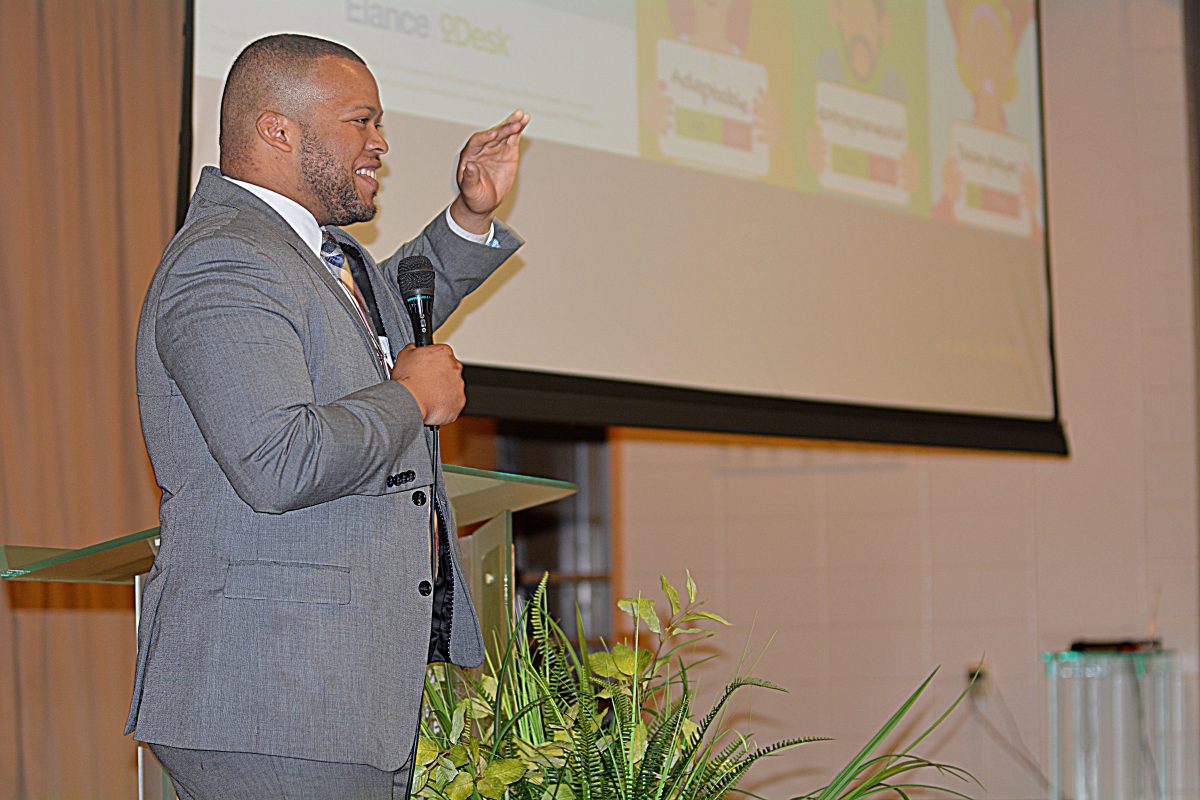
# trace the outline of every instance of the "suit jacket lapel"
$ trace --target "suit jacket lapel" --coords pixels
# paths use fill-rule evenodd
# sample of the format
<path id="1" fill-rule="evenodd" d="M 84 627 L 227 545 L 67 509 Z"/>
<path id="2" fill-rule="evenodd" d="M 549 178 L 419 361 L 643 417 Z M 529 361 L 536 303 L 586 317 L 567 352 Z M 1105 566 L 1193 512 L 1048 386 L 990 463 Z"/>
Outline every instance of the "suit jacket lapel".
<path id="1" fill-rule="evenodd" d="M 224 179 L 214 167 L 205 167 L 196 190 L 197 195 L 210 202 L 235 207 L 256 213 L 263 218 L 264 231 L 270 231 L 282 239 L 331 291 L 333 296 L 349 316 L 359 334 L 362 344 L 382 379 L 388 378 L 379 365 L 372 345 L 368 337 L 370 333 L 364 329 L 358 310 L 320 258 L 308 247 L 295 231 L 274 209 L 250 192 Z M 341 244 L 346 238 L 344 234 L 338 239 Z"/>

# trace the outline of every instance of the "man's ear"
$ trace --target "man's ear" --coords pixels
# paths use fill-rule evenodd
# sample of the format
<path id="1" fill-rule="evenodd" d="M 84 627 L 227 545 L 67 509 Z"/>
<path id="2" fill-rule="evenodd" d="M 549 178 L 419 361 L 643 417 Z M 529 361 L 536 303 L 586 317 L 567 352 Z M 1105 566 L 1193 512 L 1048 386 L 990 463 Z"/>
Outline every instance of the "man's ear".
<path id="1" fill-rule="evenodd" d="M 283 152 L 292 153 L 299 141 L 298 126 L 288 117 L 280 113 L 272 111 L 265 111 L 257 118 L 255 127 L 258 137 L 272 147 Z"/>

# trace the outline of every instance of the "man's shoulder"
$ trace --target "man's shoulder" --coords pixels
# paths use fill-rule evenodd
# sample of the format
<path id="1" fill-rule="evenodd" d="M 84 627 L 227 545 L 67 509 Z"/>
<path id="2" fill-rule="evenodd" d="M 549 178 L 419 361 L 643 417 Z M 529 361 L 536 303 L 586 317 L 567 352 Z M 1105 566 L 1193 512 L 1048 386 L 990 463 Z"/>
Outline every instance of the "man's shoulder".
<path id="1" fill-rule="evenodd" d="M 156 269 L 147 294 L 147 302 L 156 307 L 170 297 L 170 303 L 191 302 L 188 298 L 228 296 L 232 293 L 261 298 L 269 296 L 276 302 L 292 302 L 296 286 L 304 283 L 304 276 L 312 271 L 298 250 L 257 213 L 232 206 L 193 203 L 186 222 L 169 243 Z"/>
<path id="2" fill-rule="evenodd" d="M 182 225 L 171 244 L 242 247 L 246 246 L 257 247 L 266 252 L 286 247 L 289 227 L 285 220 L 270 206 L 248 191 L 223 177 L 215 168 L 208 167 L 203 170 Z"/>
<path id="3" fill-rule="evenodd" d="M 271 257 L 290 250 L 284 232 L 259 210 L 234 205 L 215 203 L 195 197 L 183 225 L 169 243 L 163 258 L 164 265 L 185 256 L 197 256 L 202 258 L 233 257 L 252 254 L 261 257 Z"/>

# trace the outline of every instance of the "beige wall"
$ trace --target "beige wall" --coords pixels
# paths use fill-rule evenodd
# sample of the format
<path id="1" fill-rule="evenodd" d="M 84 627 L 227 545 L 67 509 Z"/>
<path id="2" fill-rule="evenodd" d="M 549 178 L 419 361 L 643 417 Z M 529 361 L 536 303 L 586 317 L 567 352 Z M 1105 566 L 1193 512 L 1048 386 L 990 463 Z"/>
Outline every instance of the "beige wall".
<path id="1" fill-rule="evenodd" d="M 750 727 L 764 740 L 795 734 L 829 734 L 842 740 L 838 745 L 815 745 L 758 767 L 752 784 L 774 798 L 819 786 L 820 773 L 863 741 L 931 667 L 944 665 L 935 697 L 946 700 L 963 687 L 965 667 L 983 653 L 1023 738 L 1045 770 L 1045 686 L 1038 654 L 1067 646 L 1074 637 L 1140 636 L 1160 594 L 1158 629 L 1168 646 L 1179 649 L 1185 676 L 1189 797 L 1197 795 L 1196 752 L 1198 588 L 1194 346 L 1186 120 L 1179 5 L 1161 0 L 1056 0 L 1043 4 L 1053 283 L 1062 411 L 1074 453 L 1067 459 L 819 445 L 626 431 L 615 434 L 620 593 L 657 592 L 658 574 L 692 568 L 712 608 L 738 623 L 723 645 L 736 656 L 752 624 L 756 644 L 777 633 L 757 672 L 792 689 L 787 697 L 760 695 Z M 1045 798 L 1037 780 L 989 738 L 978 718 L 964 710 L 934 747 L 935 752 L 976 772 L 993 798 Z M 1008 727 L 995 692 L 981 706 L 1002 730 Z M 733 672 L 729 663 L 705 678 L 721 681 Z"/>

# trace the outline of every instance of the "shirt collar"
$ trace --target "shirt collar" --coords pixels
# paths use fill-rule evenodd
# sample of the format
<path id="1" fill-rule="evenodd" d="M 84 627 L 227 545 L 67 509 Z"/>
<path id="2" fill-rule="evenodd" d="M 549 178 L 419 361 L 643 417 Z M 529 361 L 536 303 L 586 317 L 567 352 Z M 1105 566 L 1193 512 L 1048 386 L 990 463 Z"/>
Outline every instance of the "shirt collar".
<path id="1" fill-rule="evenodd" d="M 315 218 L 308 210 L 294 200 L 272 190 L 250 183 L 221 175 L 224 179 L 250 192 L 267 204 L 283 218 L 315 255 L 319 257 L 322 240 L 322 231 Z"/>

